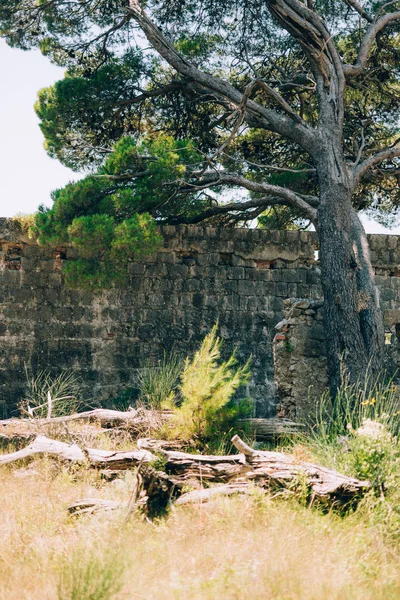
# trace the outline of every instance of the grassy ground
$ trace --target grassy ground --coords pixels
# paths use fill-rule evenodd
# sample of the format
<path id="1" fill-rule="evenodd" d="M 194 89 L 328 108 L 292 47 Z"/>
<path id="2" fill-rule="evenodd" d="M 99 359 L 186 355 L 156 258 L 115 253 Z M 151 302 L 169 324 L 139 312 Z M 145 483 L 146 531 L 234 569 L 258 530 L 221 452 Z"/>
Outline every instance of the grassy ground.
<path id="1" fill-rule="evenodd" d="M 97 473 L 80 468 L 63 467 L 49 459 L 42 459 L 21 467 L 3 467 L 0 473 L 0 600 L 28 600 L 191 599 L 244 599 L 318 600 L 351 599 L 376 600 L 400 597 L 400 546 L 392 537 L 388 539 L 380 523 L 375 525 L 360 513 L 344 518 L 305 507 L 294 501 L 268 497 L 256 491 L 251 497 L 218 499 L 213 504 L 175 508 L 168 518 L 157 523 L 146 522 L 135 513 L 127 520 L 124 511 L 75 518 L 67 515 L 67 503 L 86 497 L 101 497 L 128 501 L 133 479 L 128 472 L 122 480 L 106 483 Z"/>

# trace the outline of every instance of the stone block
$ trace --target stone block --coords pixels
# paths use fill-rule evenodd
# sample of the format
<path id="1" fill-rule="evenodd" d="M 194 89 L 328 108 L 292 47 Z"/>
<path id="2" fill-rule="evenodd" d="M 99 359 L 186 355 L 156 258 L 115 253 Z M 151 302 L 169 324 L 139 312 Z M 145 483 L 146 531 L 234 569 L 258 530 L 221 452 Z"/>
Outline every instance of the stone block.
<path id="1" fill-rule="evenodd" d="M 245 278 L 245 269 L 242 267 L 233 267 L 227 268 L 226 273 L 227 280 L 228 279 L 240 280 Z"/>

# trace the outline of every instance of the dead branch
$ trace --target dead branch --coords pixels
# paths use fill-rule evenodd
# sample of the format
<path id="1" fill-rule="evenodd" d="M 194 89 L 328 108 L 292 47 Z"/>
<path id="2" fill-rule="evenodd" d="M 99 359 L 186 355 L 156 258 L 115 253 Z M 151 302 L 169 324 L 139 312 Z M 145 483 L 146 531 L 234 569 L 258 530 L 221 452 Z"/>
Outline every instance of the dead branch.
<path id="1" fill-rule="evenodd" d="M 333 470 L 308 462 L 297 460 L 294 456 L 280 452 L 254 450 L 236 435 L 232 438 L 232 444 L 239 450 L 239 454 L 226 456 L 193 454 L 172 450 L 166 450 L 170 443 L 146 439 L 138 441 L 139 450 L 123 451 L 109 451 L 97 449 L 83 449 L 75 443 L 68 444 L 40 435 L 24 449 L 12 453 L 0 455 L 0 466 L 47 455 L 69 463 L 85 463 L 90 467 L 115 472 L 137 467 L 137 483 L 134 496 L 136 505 L 142 507 L 147 515 L 151 518 L 165 512 L 171 502 L 183 496 L 185 488 L 188 484 L 202 493 L 189 495 L 179 503 L 183 504 L 195 501 L 203 501 L 217 494 L 245 493 L 251 483 L 266 490 L 286 489 L 293 490 L 300 486 L 305 490 L 311 501 L 317 500 L 330 505 L 344 505 L 358 500 L 370 487 L 370 483 L 346 476 Z M 145 448 L 155 449 L 163 459 L 163 471 L 158 471 L 148 464 L 155 461 L 157 457 Z M 220 491 L 204 491 L 213 484 L 224 484 Z"/>
<path id="2" fill-rule="evenodd" d="M 176 505 L 197 504 L 205 503 L 219 496 L 228 496 L 240 494 L 249 494 L 251 490 L 251 484 L 247 482 L 233 484 L 221 485 L 205 489 L 192 491 L 184 494 L 176 500 Z"/>
<path id="3" fill-rule="evenodd" d="M 305 490 L 311 502 L 318 501 L 328 505 L 346 505 L 357 501 L 370 487 L 370 483 L 345 476 L 333 470 L 303 461 L 299 461 L 289 454 L 254 450 L 237 435 L 232 438 L 233 445 L 239 450 L 241 454 L 227 456 L 205 455 L 197 455 L 181 452 L 164 450 L 160 446 L 158 451 L 163 455 L 165 463 L 163 472 L 146 465 L 139 466 L 140 484 L 140 505 L 147 515 L 151 517 L 162 514 L 173 500 L 182 504 L 191 502 L 204 501 L 218 494 L 227 495 L 234 493 L 248 493 L 251 484 L 268 491 L 272 491 L 286 489 L 292 491 L 299 487 Z M 185 500 L 183 491 L 188 485 L 195 488 Z M 140 447 L 148 447 L 144 440 Z"/>
<path id="4" fill-rule="evenodd" d="M 131 409 L 126 412 L 99 408 L 66 416 L 41 419 L 37 418 L 13 419 L 0 420 L 0 437 L 3 447 L 6 442 L 10 443 L 19 442 L 25 438 L 29 438 L 49 427 L 59 424 L 65 428 L 65 424 L 71 422 L 85 422 L 97 424 L 101 427 L 108 428 L 121 427 L 137 435 L 143 435 L 156 429 L 169 420 L 172 411 L 158 411 L 139 409 L 141 410 Z"/>
<path id="5" fill-rule="evenodd" d="M 43 456 L 51 456 L 70 463 L 83 463 L 87 462 L 89 466 L 99 468 L 109 468 L 113 470 L 123 470 L 131 468 L 142 463 L 154 461 L 157 457 L 145 450 L 121 451 L 110 451 L 95 449 L 87 449 L 83 450 L 76 444 L 68 444 L 39 434 L 34 441 L 25 448 L 12 453 L 0 455 L 0 466 L 38 457 Z"/>

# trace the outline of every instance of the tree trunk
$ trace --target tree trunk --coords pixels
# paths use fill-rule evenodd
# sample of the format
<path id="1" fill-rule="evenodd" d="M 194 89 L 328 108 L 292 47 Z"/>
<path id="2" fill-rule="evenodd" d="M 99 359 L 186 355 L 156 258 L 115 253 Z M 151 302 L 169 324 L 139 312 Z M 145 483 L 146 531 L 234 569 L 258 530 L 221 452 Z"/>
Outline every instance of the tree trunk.
<path id="1" fill-rule="evenodd" d="M 318 232 L 320 245 L 321 279 L 324 296 L 324 311 L 329 378 L 332 396 L 336 393 L 343 375 L 347 374 L 352 383 L 362 382 L 367 372 L 375 374 L 381 371 L 383 367 L 384 336 L 383 319 L 379 303 L 379 295 L 375 282 L 366 236 L 362 225 L 352 206 L 352 188 L 345 163 L 338 146 L 333 138 L 318 167 L 320 186 L 320 205 L 318 211 Z"/>

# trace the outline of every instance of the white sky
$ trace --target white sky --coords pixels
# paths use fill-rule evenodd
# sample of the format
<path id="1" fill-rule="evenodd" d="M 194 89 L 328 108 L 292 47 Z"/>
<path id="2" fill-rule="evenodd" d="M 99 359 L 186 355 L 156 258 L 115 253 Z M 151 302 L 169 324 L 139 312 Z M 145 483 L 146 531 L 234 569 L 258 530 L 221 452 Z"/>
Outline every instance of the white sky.
<path id="1" fill-rule="evenodd" d="M 38 90 L 48 86 L 63 76 L 63 70 L 53 65 L 37 51 L 26 52 L 9 48 L 4 40 L 0 39 L 0 79 L 3 83 L 3 91 L 0 96 L 0 217 L 10 217 L 19 212 L 33 213 L 41 203 L 51 205 L 50 192 L 64 185 L 69 181 L 76 178 L 76 174 L 63 166 L 57 161 L 48 157 L 43 147 L 43 137 L 38 125 L 38 119 L 33 108 Z"/>
<path id="2" fill-rule="evenodd" d="M 10 217 L 20 212 L 33 213 L 40 204 L 51 205 L 50 192 L 79 177 L 78 175 L 60 164 L 57 160 L 49 158 L 43 147 L 43 139 L 33 107 L 39 89 L 50 85 L 63 76 L 63 70 L 53 65 L 37 51 L 26 52 L 9 48 L 4 40 L 0 39 L 0 80 L 4 85 L 0 100 L 0 217 Z M 400 226 L 389 231 L 364 216 L 363 220 L 367 232 L 400 234 Z"/>

